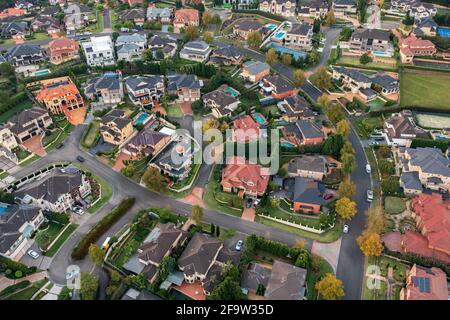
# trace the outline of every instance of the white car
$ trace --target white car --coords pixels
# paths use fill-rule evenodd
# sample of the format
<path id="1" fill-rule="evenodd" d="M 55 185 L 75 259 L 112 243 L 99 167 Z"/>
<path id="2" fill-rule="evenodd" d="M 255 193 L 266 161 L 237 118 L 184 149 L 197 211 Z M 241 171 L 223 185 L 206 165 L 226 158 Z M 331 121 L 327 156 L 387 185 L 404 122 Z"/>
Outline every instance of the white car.
<path id="1" fill-rule="evenodd" d="M 368 202 L 372 202 L 373 198 L 373 191 L 371 190 L 367 190 L 367 200 Z"/>
<path id="2" fill-rule="evenodd" d="M 240 251 L 242 249 L 243 241 L 241 240 L 239 240 L 236 245 L 235 249 L 238 251 Z"/>
<path id="3" fill-rule="evenodd" d="M 27 253 L 28 255 L 34 259 L 40 258 L 39 257 L 40 255 L 35 251 L 30 249 Z"/>
<path id="4" fill-rule="evenodd" d="M 366 164 L 366 173 L 370 174 L 371 172 L 371 168 L 370 164 Z"/>
<path id="5" fill-rule="evenodd" d="M 72 212 L 73 210 L 76 214 L 80 215 L 83 215 L 85 213 L 83 209 L 77 206 L 75 206 L 72 208 Z"/>
<path id="6" fill-rule="evenodd" d="M 349 230 L 349 226 L 348 225 L 344 225 L 343 228 L 343 233 L 347 234 Z"/>

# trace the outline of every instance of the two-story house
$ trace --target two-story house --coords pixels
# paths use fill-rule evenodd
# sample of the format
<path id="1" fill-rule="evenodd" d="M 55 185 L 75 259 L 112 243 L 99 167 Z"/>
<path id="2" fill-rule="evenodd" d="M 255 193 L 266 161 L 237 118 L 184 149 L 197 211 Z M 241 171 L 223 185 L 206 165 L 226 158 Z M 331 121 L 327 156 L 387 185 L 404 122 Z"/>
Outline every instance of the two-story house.
<path id="1" fill-rule="evenodd" d="M 203 86 L 203 81 L 198 79 L 196 75 L 188 74 L 172 74 L 167 76 L 168 81 L 167 88 L 169 95 L 177 95 L 180 102 L 193 102 L 199 100 L 201 97 L 201 93 L 200 91 Z"/>
<path id="2" fill-rule="evenodd" d="M 89 41 L 81 43 L 86 59 L 88 65 L 92 67 L 103 66 L 109 66 L 115 64 L 115 59 L 114 48 L 112 40 L 110 36 L 99 36 L 95 37 L 91 37 Z"/>
<path id="3" fill-rule="evenodd" d="M 32 137 L 38 135 L 42 135 L 53 123 L 52 119 L 46 110 L 37 106 L 33 106 L 32 108 L 24 110 L 10 118 L 7 123 L 8 126 L 18 142 L 22 143 Z"/>
<path id="4" fill-rule="evenodd" d="M 259 6 L 259 10 L 261 11 L 270 13 L 275 15 L 279 15 L 287 18 L 294 17 L 295 17 L 296 7 L 296 3 L 295 1 L 287 0 L 261 0 Z"/>
<path id="5" fill-rule="evenodd" d="M 142 107 L 147 106 L 152 107 L 154 103 L 160 100 L 165 91 L 164 80 L 163 76 L 156 76 L 151 75 L 147 76 L 131 76 L 125 79 L 125 85 L 127 90 L 128 96 L 134 104 Z"/>
<path id="6" fill-rule="evenodd" d="M 210 47 L 206 42 L 202 41 L 193 41 L 186 43 L 182 50 L 180 52 L 180 56 L 181 58 L 193 61 L 200 62 L 205 62 L 209 57 L 212 51 Z"/>
<path id="7" fill-rule="evenodd" d="M 101 118 L 100 132 L 105 142 L 110 143 L 114 145 L 120 145 L 125 142 L 126 139 L 131 136 L 133 132 L 133 128 L 132 121 L 129 117 L 127 117 L 124 111 L 119 109 L 113 109 Z"/>

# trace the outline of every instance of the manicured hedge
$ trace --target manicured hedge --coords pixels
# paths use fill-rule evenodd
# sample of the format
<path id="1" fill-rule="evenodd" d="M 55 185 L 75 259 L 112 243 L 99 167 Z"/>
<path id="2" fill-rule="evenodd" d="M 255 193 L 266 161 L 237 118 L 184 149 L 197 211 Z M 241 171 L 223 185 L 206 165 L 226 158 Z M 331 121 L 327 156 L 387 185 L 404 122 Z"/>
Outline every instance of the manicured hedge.
<path id="1" fill-rule="evenodd" d="M 418 265 L 426 267 L 436 267 L 442 269 L 447 275 L 447 277 L 450 277 L 450 265 L 432 258 L 430 258 L 411 253 L 401 253 L 403 252 L 390 251 L 389 249 L 385 248 L 385 252 L 386 254 L 400 259 L 405 260 Z"/>
<path id="2" fill-rule="evenodd" d="M 0 293 L 0 299 L 13 293 L 21 289 L 23 289 L 27 287 L 31 284 L 31 282 L 27 280 L 20 282 L 7 287 L 3 290 Z"/>
<path id="3" fill-rule="evenodd" d="M 282 22 L 287 20 L 286 18 L 276 15 L 258 10 L 241 10 L 233 9 L 232 12 L 234 13 L 253 14 L 258 15 L 274 20 Z"/>
<path id="4" fill-rule="evenodd" d="M 28 98 L 26 93 L 24 92 L 20 92 L 10 97 L 6 103 L 0 101 L 0 113 L 3 113 L 11 109 L 24 101 Z"/>
<path id="5" fill-rule="evenodd" d="M 8 278 L 10 278 L 14 279 L 15 278 L 15 274 L 18 270 L 22 273 L 22 277 L 33 273 L 36 272 L 36 267 L 29 267 L 24 264 L 17 262 L 5 257 L 1 256 L 0 257 L 0 273 L 5 273 Z M 9 272 L 5 271 L 9 270 Z"/>
<path id="6" fill-rule="evenodd" d="M 410 147 L 412 148 L 425 147 L 437 148 L 441 149 L 442 152 L 446 152 L 449 146 L 449 141 L 443 140 L 435 140 L 427 139 L 415 138 L 417 139 L 413 139 Z"/>
<path id="7" fill-rule="evenodd" d="M 117 207 L 104 217 L 84 236 L 73 250 L 71 256 L 75 260 L 81 260 L 87 255 L 90 245 L 94 243 L 116 222 L 133 206 L 135 202 L 135 198 L 127 198 L 120 203 Z"/>
<path id="8" fill-rule="evenodd" d="M 70 222 L 70 218 L 68 214 L 64 213 L 56 212 L 46 212 L 45 215 L 48 220 L 52 221 L 65 225 L 69 223 Z"/>

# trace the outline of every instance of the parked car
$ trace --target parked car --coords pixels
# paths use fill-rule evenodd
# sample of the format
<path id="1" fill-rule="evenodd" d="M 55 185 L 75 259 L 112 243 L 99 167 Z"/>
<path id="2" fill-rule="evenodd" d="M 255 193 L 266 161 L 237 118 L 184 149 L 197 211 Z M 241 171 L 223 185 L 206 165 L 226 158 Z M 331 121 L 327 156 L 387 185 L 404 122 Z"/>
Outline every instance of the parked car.
<path id="1" fill-rule="evenodd" d="M 64 143 L 59 143 L 61 144 L 56 145 L 56 149 L 61 149 L 64 145 Z"/>
<path id="2" fill-rule="evenodd" d="M 366 173 L 370 174 L 371 172 L 371 168 L 370 164 L 366 164 Z"/>
<path id="3" fill-rule="evenodd" d="M 236 245 L 235 249 L 238 251 L 240 251 L 242 249 L 243 241 L 241 240 L 239 240 Z"/>
<path id="4" fill-rule="evenodd" d="M 80 162 L 84 162 L 85 161 L 84 157 L 80 156 L 77 156 L 76 159 Z"/>
<path id="5" fill-rule="evenodd" d="M 371 190 L 367 190 L 367 200 L 368 202 L 372 202 L 373 198 L 373 191 Z"/>
<path id="6" fill-rule="evenodd" d="M 30 249 L 27 253 L 28 255 L 34 259 L 35 259 L 39 258 L 39 254 L 35 251 Z"/>
<path id="7" fill-rule="evenodd" d="M 72 209 L 72 211 L 79 215 L 83 215 L 85 212 L 81 207 L 75 206 Z"/>
<path id="8" fill-rule="evenodd" d="M 379 145 L 380 144 L 376 141 L 373 141 L 368 144 L 371 146 Z"/>
<path id="9" fill-rule="evenodd" d="M 343 228 L 343 233 L 346 233 L 347 234 L 349 230 L 349 226 L 348 225 L 344 225 Z"/>

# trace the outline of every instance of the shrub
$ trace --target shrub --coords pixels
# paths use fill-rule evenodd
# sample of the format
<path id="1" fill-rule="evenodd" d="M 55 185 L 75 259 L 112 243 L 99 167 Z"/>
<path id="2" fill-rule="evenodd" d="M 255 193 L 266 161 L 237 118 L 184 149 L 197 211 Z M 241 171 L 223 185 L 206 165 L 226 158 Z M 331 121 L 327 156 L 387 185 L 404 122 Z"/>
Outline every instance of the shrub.
<path id="1" fill-rule="evenodd" d="M 84 236 L 73 250 L 71 256 L 75 260 L 81 260 L 87 255 L 89 247 L 92 243 L 94 243 L 117 221 L 133 206 L 135 202 L 135 198 L 127 198 L 120 203 L 117 207 L 104 217 Z"/>

